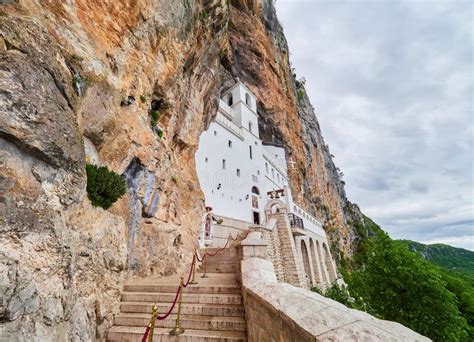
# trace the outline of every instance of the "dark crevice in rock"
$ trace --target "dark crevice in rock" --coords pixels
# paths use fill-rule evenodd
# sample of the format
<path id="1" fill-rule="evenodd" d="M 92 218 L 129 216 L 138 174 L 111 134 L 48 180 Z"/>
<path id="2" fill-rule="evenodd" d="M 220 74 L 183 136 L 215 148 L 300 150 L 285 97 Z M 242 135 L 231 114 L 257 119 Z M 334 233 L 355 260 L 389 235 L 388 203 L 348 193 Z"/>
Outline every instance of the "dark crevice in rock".
<path id="1" fill-rule="evenodd" d="M 5 45 L 7 49 L 7 51 L 17 51 L 22 53 L 23 54 L 27 54 L 27 52 L 25 50 L 21 49 L 18 47 L 9 42 L 8 40 L 4 39 Z"/>
<path id="2" fill-rule="evenodd" d="M 57 89 L 58 89 L 62 96 L 65 100 L 69 108 L 73 111 L 74 111 L 74 107 L 73 107 L 65 89 L 63 84 L 58 80 L 53 71 L 45 67 L 45 71 L 50 75 Z"/>
<path id="3" fill-rule="evenodd" d="M 48 164 L 57 168 L 61 166 L 50 157 L 42 151 L 36 147 L 25 143 L 20 139 L 15 136 L 4 131 L 0 129 L 0 137 L 16 146 L 20 150 L 31 156 Z"/>

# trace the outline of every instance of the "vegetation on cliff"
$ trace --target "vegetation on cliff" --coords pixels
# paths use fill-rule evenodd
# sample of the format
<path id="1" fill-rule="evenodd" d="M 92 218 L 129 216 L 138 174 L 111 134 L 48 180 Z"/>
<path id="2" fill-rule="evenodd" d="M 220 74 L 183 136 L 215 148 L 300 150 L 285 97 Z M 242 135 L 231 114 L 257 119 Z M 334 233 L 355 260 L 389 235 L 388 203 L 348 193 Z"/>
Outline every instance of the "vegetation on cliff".
<path id="1" fill-rule="evenodd" d="M 99 206 L 106 210 L 126 192 L 126 186 L 125 179 L 121 176 L 114 172 L 109 170 L 106 166 L 99 167 L 90 163 L 86 166 L 87 178 L 87 190 L 88 196 L 94 206 Z"/>
<path id="2" fill-rule="evenodd" d="M 472 340 L 474 336 L 473 320 L 474 316 L 474 288 L 471 280 L 455 273 L 442 269 L 424 259 L 418 254 L 410 251 L 406 243 L 392 240 L 380 227 L 364 215 L 361 220 L 353 223 L 360 237 L 354 257 L 348 262 L 343 262 L 341 270 L 347 283 L 350 297 L 341 290 L 330 289 L 326 295 L 351 307 L 364 310 L 380 318 L 396 321 L 436 341 L 465 341 Z"/>
<path id="3" fill-rule="evenodd" d="M 443 244 L 432 244 L 428 245 L 408 240 L 402 240 L 409 248 L 411 251 L 416 252 L 426 259 L 434 264 L 444 268 L 464 275 L 474 280 L 474 252 L 461 248 L 457 248 Z"/>

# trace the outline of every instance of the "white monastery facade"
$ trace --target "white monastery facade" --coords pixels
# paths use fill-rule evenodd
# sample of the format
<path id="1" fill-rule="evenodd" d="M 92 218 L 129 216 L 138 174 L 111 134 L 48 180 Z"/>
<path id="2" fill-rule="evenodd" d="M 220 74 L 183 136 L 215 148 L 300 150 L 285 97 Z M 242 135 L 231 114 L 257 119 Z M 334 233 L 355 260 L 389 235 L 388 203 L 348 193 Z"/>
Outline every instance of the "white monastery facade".
<path id="1" fill-rule="evenodd" d="M 319 221 L 293 202 L 288 182 L 288 167 L 284 148 L 261 143 L 259 135 L 256 98 L 242 82 L 239 81 L 220 98 L 218 112 L 215 119 L 201 136 L 198 150 L 195 157 L 198 176 L 208 210 L 213 212 L 203 222 L 201 244 L 218 245 L 218 239 L 225 241 L 233 229 L 220 229 L 219 225 L 214 224 L 210 218 L 214 215 L 222 219 L 227 227 L 259 227 L 263 229 L 273 229 L 276 221 L 271 221 L 271 212 L 266 210 L 269 203 L 277 197 L 285 208 L 285 219 L 291 232 L 291 245 L 295 253 L 296 264 L 301 264 L 298 285 L 303 287 L 314 286 L 326 287 L 336 280 L 337 276 L 324 229 Z"/>

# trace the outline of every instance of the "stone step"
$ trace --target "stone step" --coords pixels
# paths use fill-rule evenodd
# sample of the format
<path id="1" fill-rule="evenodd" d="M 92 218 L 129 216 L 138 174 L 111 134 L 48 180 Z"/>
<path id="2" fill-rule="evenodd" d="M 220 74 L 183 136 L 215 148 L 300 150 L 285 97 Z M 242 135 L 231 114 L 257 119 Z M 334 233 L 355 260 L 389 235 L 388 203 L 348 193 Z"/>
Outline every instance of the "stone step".
<path id="1" fill-rule="evenodd" d="M 213 304 L 231 304 L 242 305 L 242 298 L 240 294 L 201 294 L 183 293 L 183 303 L 190 303 Z M 175 297 L 175 293 L 157 293 L 135 292 L 122 292 L 122 302 L 142 302 L 165 303 L 171 303 Z"/>
<path id="2" fill-rule="evenodd" d="M 182 314 L 187 315 L 221 316 L 244 317 L 244 309 L 242 305 L 209 304 L 201 304 L 183 303 L 181 309 Z M 151 313 L 154 302 L 122 302 L 120 305 L 120 309 L 121 313 Z M 163 313 L 168 311 L 172 303 L 157 303 L 158 307 L 158 313 Z M 172 312 L 177 313 L 177 303 Z"/>
<path id="3" fill-rule="evenodd" d="M 202 330 L 212 330 L 235 331 L 246 331 L 246 324 L 243 317 L 221 317 L 197 315 L 190 315 L 182 314 L 180 318 L 180 326 L 185 329 Z M 151 315 L 142 313 L 120 313 L 115 319 L 114 324 L 117 326 L 136 326 L 145 328 L 149 323 Z M 175 325 L 177 314 L 172 314 L 163 320 L 157 320 L 155 324 L 156 327 L 165 328 L 173 328 Z"/>
<path id="4" fill-rule="evenodd" d="M 229 264 L 233 264 L 237 263 L 237 259 L 233 258 L 219 259 L 209 258 L 205 258 L 203 262 L 208 263 L 220 263 Z"/>
<path id="5" fill-rule="evenodd" d="M 229 266 L 209 265 L 206 265 L 206 273 L 212 273 L 231 274 L 235 274 L 238 268 Z M 199 274 L 204 272 L 204 267 L 202 267 L 198 269 Z"/>
<path id="6" fill-rule="evenodd" d="M 184 333 L 178 336 L 169 336 L 169 329 L 165 328 L 156 328 L 154 335 L 153 342 L 243 342 L 247 341 L 246 334 L 245 332 L 235 331 L 211 331 L 186 329 Z M 136 327 L 114 326 L 108 332 L 107 341 L 112 342 L 118 341 L 137 342 L 141 342 L 145 329 L 144 327 Z"/>
<path id="7" fill-rule="evenodd" d="M 209 248 L 205 250 L 201 249 L 199 253 L 203 256 L 206 251 L 209 254 L 214 254 L 216 255 L 209 256 L 210 258 L 229 257 L 237 257 L 237 252 L 235 248 L 220 250 L 217 254 L 214 253 L 216 253 L 218 249 L 216 248 Z"/>
<path id="8" fill-rule="evenodd" d="M 217 285 L 202 285 L 198 284 L 189 286 L 185 289 L 185 293 L 213 294 L 240 294 L 241 292 L 240 285 L 229 284 Z M 174 293 L 177 289 L 177 285 L 164 285 L 148 284 L 137 283 L 133 284 L 124 284 L 124 291 L 129 292 L 135 292 L 158 293 Z M 201 282 L 201 279 L 196 279 L 200 282 Z"/>

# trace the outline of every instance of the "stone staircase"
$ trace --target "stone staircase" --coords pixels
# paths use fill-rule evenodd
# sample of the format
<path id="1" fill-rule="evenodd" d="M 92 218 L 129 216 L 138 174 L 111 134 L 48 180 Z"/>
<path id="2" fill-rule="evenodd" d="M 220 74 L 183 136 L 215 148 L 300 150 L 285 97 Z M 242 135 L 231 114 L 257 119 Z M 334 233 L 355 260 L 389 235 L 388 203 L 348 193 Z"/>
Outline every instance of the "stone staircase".
<path id="1" fill-rule="evenodd" d="M 185 329 L 184 333 L 178 336 L 170 336 L 169 331 L 175 324 L 177 309 L 177 304 L 170 316 L 164 320 L 156 321 L 153 341 L 225 341 L 234 342 L 246 341 L 246 326 L 240 286 L 236 280 L 236 253 L 234 248 L 230 248 L 212 257 L 206 257 L 205 262 L 206 272 L 209 278 L 201 278 L 204 267 L 203 264 L 196 275 L 197 285 L 189 285 L 184 289 L 181 313 L 181 327 Z M 114 325 L 108 333 L 107 341 L 141 341 L 145 329 L 149 322 L 153 305 L 157 302 L 159 315 L 167 311 L 174 299 L 179 278 L 174 276 L 169 278 L 133 280 L 125 284 L 121 299 L 120 312 L 115 318 Z M 215 253 L 214 249 L 208 249 L 209 253 Z"/>

